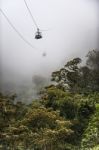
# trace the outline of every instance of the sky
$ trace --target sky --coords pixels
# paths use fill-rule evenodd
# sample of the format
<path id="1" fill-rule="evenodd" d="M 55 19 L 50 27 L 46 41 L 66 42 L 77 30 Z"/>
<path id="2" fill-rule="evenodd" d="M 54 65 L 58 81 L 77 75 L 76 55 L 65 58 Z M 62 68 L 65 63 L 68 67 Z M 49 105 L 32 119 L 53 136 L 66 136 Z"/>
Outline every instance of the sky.
<path id="1" fill-rule="evenodd" d="M 40 75 L 48 78 L 51 74 L 51 72 L 56 70 L 63 66 L 68 60 L 75 57 L 79 57 L 84 58 L 89 50 L 96 49 L 98 48 L 98 31 L 99 27 L 98 20 L 98 9 L 97 4 L 98 6 L 97 0 L 26 0 L 27 3 L 38 26 L 42 31 L 43 39 L 37 40 L 34 38 L 36 30 L 37 30 L 29 14 L 25 5 L 24 0 L 0 0 L 0 7 L 15 27 L 21 34 L 25 38 L 32 44 L 34 48 L 32 48 L 19 37 L 9 24 L 0 11 L 0 79 L 2 83 L 6 82 L 10 84 L 12 81 L 15 85 L 21 82 L 25 82 L 32 81 L 32 76 L 36 75 Z M 42 56 L 45 52 L 46 56 Z"/>

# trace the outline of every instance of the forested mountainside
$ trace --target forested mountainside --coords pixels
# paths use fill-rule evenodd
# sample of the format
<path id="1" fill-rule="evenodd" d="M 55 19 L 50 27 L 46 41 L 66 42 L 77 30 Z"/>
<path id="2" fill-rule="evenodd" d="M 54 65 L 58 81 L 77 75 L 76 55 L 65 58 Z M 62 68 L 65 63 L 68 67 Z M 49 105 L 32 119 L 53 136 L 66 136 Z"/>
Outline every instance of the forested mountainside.
<path id="1" fill-rule="evenodd" d="M 59 70 L 52 73 L 51 79 L 53 84 L 44 88 L 39 92 L 40 96 L 39 100 L 34 100 L 29 104 L 23 103 L 20 99 L 20 102 L 16 102 L 15 99 L 17 95 L 16 94 L 9 96 L 0 94 L 0 149 L 3 150 L 90 150 L 99 150 L 99 60 L 99 51 L 93 50 L 88 53 L 86 63 L 85 65 L 82 65 L 82 60 L 79 58 L 75 58 L 69 61 Z"/>

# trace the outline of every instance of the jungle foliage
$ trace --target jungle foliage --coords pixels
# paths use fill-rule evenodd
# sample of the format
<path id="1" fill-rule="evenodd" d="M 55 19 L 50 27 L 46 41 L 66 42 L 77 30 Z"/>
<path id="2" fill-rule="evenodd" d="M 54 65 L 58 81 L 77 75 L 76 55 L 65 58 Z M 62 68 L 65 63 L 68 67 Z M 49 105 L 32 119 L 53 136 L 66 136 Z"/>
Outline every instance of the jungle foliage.
<path id="1" fill-rule="evenodd" d="M 86 64 L 82 66 L 81 62 L 83 61 L 79 58 L 75 58 L 66 63 L 63 68 L 59 70 L 52 73 L 52 78 L 53 84 L 46 87 L 40 92 L 40 100 L 34 100 L 29 104 L 25 104 L 21 102 L 15 102 L 16 95 L 6 96 L 1 93 L 0 96 L 0 149 L 3 150 L 90 150 L 99 150 L 99 60 L 99 51 L 93 50 L 88 53 L 87 58 Z"/>

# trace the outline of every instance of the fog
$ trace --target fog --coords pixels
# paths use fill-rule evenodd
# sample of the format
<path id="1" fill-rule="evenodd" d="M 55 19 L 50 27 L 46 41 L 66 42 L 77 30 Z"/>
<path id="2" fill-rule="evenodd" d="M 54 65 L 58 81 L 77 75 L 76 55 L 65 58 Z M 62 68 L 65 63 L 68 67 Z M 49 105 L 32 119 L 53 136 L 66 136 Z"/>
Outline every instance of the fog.
<path id="1" fill-rule="evenodd" d="M 21 34 L 25 38 L 32 44 L 34 48 L 32 48 L 19 37 L 9 24 L 1 12 L 0 13 L 0 76 L 1 90 L 7 89 L 5 90 L 11 91 L 13 86 L 13 92 L 21 89 L 25 86 L 26 89 L 31 89 L 33 82 L 33 76 L 37 75 L 45 78 L 48 83 L 51 75 L 51 72 L 56 70 L 61 67 L 64 63 L 70 59 L 75 57 L 79 57 L 84 58 L 89 50 L 96 49 L 98 48 L 98 31 L 99 27 L 98 20 L 98 2 L 94 0 L 41 0 L 26 0 L 29 7 L 39 27 L 42 31 L 43 38 L 39 40 L 34 39 L 36 29 L 35 25 L 34 25 L 25 5 L 23 0 L 0 0 L 0 7 L 9 19 Z"/>

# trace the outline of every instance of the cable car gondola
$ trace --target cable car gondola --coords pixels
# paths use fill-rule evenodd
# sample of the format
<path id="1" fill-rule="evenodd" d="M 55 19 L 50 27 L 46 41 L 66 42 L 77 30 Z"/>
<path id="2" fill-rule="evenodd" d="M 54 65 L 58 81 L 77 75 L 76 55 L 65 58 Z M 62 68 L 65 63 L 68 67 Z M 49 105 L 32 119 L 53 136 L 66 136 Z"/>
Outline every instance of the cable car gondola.
<path id="1" fill-rule="evenodd" d="M 37 29 L 37 32 L 35 34 L 35 39 L 41 39 L 42 37 L 42 35 L 39 28 L 38 27 L 38 26 L 31 12 L 31 11 L 28 6 L 26 0 L 24 0 L 24 2 L 31 17 L 31 18 Z"/>
<path id="2" fill-rule="evenodd" d="M 42 37 L 42 35 L 39 29 L 40 28 L 37 28 L 37 32 L 35 34 L 35 39 L 41 39 Z"/>

